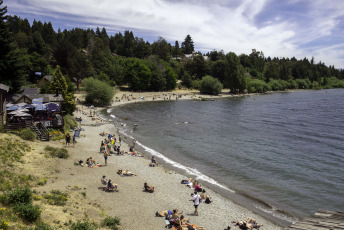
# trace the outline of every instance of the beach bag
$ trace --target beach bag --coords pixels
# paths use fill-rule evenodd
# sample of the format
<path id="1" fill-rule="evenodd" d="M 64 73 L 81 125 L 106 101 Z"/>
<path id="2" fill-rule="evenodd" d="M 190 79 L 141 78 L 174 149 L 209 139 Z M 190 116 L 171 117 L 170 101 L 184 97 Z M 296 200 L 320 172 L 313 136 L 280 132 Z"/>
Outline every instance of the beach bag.
<path id="1" fill-rule="evenodd" d="M 212 201 L 208 198 L 206 198 L 205 202 L 206 204 L 210 204 L 211 202 Z"/>

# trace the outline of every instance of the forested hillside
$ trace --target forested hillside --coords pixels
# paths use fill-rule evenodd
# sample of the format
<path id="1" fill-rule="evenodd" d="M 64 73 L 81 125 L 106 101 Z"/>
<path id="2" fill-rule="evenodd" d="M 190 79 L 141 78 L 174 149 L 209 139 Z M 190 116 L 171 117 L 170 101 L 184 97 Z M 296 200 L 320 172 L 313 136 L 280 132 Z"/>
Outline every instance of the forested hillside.
<path id="1" fill-rule="evenodd" d="M 219 80 L 225 88 L 230 88 L 232 93 L 256 92 L 264 92 L 270 90 L 280 90 L 301 88 L 305 89 L 310 88 L 315 89 L 344 87 L 344 71 L 336 69 L 332 66 L 327 66 L 322 62 L 315 63 L 314 59 L 278 58 L 265 57 L 263 52 L 254 50 L 249 54 L 242 54 L 238 55 L 232 52 L 226 53 L 215 50 L 203 55 L 199 52 L 195 52 L 194 43 L 190 35 L 186 35 L 181 44 L 177 41 L 172 45 L 161 37 L 151 44 L 141 38 L 134 36 L 133 32 L 127 31 L 109 36 L 105 28 L 95 30 L 76 28 L 70 30 L 54 31 L 53 26 L 50 22 L 33 21 L 31 25 L 28 20 L 14 16 L 6 15 L 6 6 L 2 6 L 2 1 L 0 1 L 0 45 L 1 49 L 0 58 L 0 82 L 9 86 L 12 92 L 17 92 L 21 86 L 34 84 L 45 75 L 53 74 L 56 66 L 60 66 L 62 74 L 71 81 L 79 82 L 83 79 L 91 77 L 103 81 L 111 85 L 128 85 L 133 91 L 155 91 L 172 90 L 177 86 L 176 81 L 181 79 L 179 87 L 198 88 L 203 77 L 209 75 Z"/>

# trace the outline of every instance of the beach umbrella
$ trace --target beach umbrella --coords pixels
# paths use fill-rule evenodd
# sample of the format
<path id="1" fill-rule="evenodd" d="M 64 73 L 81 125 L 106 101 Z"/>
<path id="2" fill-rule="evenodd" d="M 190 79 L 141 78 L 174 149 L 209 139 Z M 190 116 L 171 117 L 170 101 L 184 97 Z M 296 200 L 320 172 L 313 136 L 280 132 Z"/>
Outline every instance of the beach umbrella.
<path id="1" fill-rule="evenodd" d="M 20 103 L 14 105 L 21 107 L 22 107 L 28 104 L 24 102 Z"/>
<path id="2" fill-rule="evenodd" d="M 7 107 L 13 106 L 13 104 L 11 103 L 7 103 L 6 106 Z"/>
<path id="3" fill-rule="evenodd" d="M 35 111 L 46 111 L 47 109 L 45 105 L 43 104 L 37 104 L 36 108 L 35 106 Z"/>
<path id="4" fill-rule="evenodd" d="M 35 98 L 32 100 L 32 104 L 43 104 L 43 98 Z"/>
<path id="5" fill-rule="evenodd" d="M 22 112 L 18 112 L 18 113 L 13 116 L 16 117 L 30 117 L 33 115 Z"/>
<path id="6" fill-rule="evenodd" d="M 28 110 L 26 111 L 20 110 L 17 110 L 7 113 L 9 115 L 14 115 L 28 112 Z"/>
<path id="7" fill-rule="evenodd" d="M 35 108 L 36 106 L 32 104 L 28 104 L 23 106 L 22 107 L 22 108 L 31 109 Z"/>
<path id="8" fill-rule="evenodd" d="M 48 112 L 60 112 L 61 110 L 59 105 L 55 103 L 50 103 L 52 102 L 44 104 L 45 105 Z"/>
<path id="9" fill-rule="evenodd" d="M 15 105 L 13 105 L 5 109 L 8 110 L 17 110 L 21 108 Z"/>

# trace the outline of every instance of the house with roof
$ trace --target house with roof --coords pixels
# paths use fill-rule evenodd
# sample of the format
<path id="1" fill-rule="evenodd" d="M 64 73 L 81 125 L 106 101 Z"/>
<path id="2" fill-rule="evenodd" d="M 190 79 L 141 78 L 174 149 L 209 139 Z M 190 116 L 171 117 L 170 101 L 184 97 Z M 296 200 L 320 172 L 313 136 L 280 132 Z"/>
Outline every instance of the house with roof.
<path id="1" fill-rule="evenodd" d="M 5 123 L 6 119 L 6 96 L 9 90 L 9 87 L 7 85 L 1 84 L 0 85 L 0 127 L 3 127 Z"/>
<path id="2" fill-rule="evenodd" d="M 53 78 L 53 75 L 45 75 L 44 77 L 37 82 L 37 86 L 41 87 L 47 83 L 48 83 L 52 82 Z"/>

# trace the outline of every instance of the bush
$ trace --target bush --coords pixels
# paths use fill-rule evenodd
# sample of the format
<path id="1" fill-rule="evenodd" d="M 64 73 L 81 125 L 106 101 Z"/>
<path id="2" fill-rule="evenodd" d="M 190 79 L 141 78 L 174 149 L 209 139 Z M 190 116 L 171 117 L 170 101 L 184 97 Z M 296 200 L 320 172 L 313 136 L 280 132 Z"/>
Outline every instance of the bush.
<path id="1" fill-rule="evenodd" d="M 191 83 L 191 88 L 194 89 L 200 90 L 198 89 L 200 89 L 200 85 L 201 81 L 199 80 L 193 80 Z"/>
<path id="2" fill-rule="evenodd" d="M 77 124 L 76 118 L 70 115 L 66 115 L 65 117 L 64 115 L 64 130 L 67 131 L 71 129 L 74 129 L 74 127 L 78 127 L 78 122 Z"/>
<path id="3" fill-rule="evenodd" d="M 94 223 L 90 223 L 87 221 L 83 221 L 85 222 L 78 221 L 77 223 L 73 223 L 69 229 L 72 230 L 95 230 L 97 228 L 95 224 Z"/>
<path id="4" fill-rule="evenodd" d="M 119 229 L 118 225 L 120 225 L 120 218 L 118 217 L 106 217 L 102 222 L 102 226 L 105 227 L 107 227 L 113 230 L 117 230 Z"/>
<path id="5" fill-rule="evenodd" d="M 112 101 L 114 94 L 115 93 L 113 88 L 105 82 L 92 78 L 87 78 L 86 80 L 85 78 L 83 83 L 85 87 L 86 95 L 85 100 L 87 104 L 89 104 L 97 106 L 108 106 Z"/>
<path id="6" fill-rule="evenodd" d="M 37 138 L 36 133 L 29 128 L 24 128 L 26 129 L 22 129 L 19 134 L 20 134 L 20 137 L 25 140 L 32 141 L 33 141 Z"/>
<path id="7" fill-rule="evenodd" d="M 69 199 L 67 198 L 68 194 L 66 193 L 64 193 L 58 190 L 52 190 L 50 194 L 44 196 L 45 199 L 47 199 L 49 204 L 54 205 L 62 206 L 66 204 L 66 201 Z"/>
<path id="8" fill-rule="evenodd" d="M 45 223 L 40 222 L 35 224 L 37 225 L 33 228 L 28 229 L 30 230 L 52 230 L 56 229 L 52 227 L 51 226 Z"/>
<path id="9" fill-rule="evenodd" d="M 31 190 L 27 187 L 18 187 L 5 193 L 5 203 L 8 205 L 27 204 L 31 203 L 32 201 L 32 194 Z"/>
<path id="10" fill-rule="evenodd" d="M 310 87 L 310 83 L 309 79 L 297 79 L 295 80 L 298 85 L 298 88 L 301 89 L 309 89 Z"/>
<path id="11" fill-rule="evenodd" d="M 67 150 L 63 148 L 56 148 L 49 146 L 47 146 L 43 149 L 46 151 L 47 151 L 50 156 L 55 157 L 61 158 L 63 159 L 67 159 L 69 156 L 68 150 Z"/>
<path id="12" fill-rule="evenodd" d="M 39 206 L 37 205 L 33 205 L 30 203 L 19 203 L 14 206 L 14 209 L 18 214 L 21 218 L 28 222 L 34 222 L 40 218 L 41 211 Z"/>
<path id="13" fill-rule="evenodd" d="M 251 93 L 263 93 L 270 90 L 270 89 L 269 85 L 262 80 L 256 79 L 248 79 L 248 92 Z"/>
<path id="14" fill-rule="evenodd" d="M 200 84 L 200 93 L 204 94 L 217 95 L 221 93 L 223 87 L 219 80 L 208 75 L 208 76 L 203 77 Z"/>
<path id="15" fill-rule="evenodd" d="M 9 225 L 6 221 L 2 220 L 0 222 L 0 228 L 1 230 L 5 230 L 9 229 Z"/>

